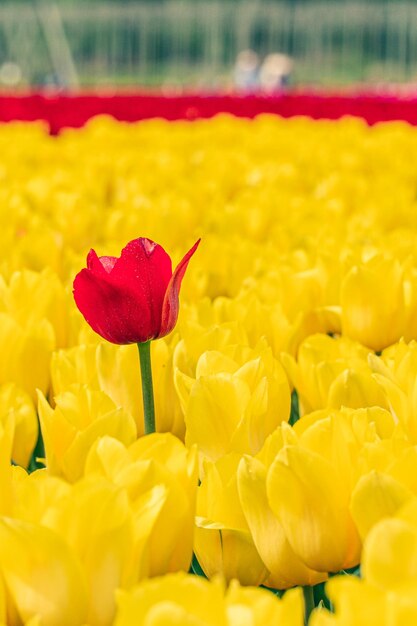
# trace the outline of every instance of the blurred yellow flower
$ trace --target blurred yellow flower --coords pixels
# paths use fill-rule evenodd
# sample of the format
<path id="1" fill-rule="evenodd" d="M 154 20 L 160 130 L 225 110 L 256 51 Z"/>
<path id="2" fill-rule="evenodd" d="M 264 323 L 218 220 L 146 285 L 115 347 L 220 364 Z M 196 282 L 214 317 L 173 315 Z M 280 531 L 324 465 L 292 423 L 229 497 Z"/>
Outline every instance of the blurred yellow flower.
<path id="1" fill-rule="evenodd" d="M 348 576 L 336 577 L 327 583 L 327 592 L 335 608 L 335 614 L 331 615 L 325 610 L 319 609 L 314 612 L 309 624 L 313 626 L 365 626 L 371 623 L 377 623 L 383 626 L 401 626 L 407 624 L 414 624 L 417 617 L 417 571 L 416 567 L 417 549 L 417 501 L 415 497 L 401 508 L 395 518 L 387 518 L 380 521 L 370 532 L 365 543 L 361 568 L 363 580 Z"/>
<path id="2" fill-rule="evenodd" d="M 372 258 L 366 263 L 359 266 L 354 266 L 347 274 L 341 284 L 342 333 L 351 338 L 376 351 L 380 351 L 398 341 L 404 332 L 405 313 L 403 275 L 403 270 L 400 263 L 397 259 L 384 258 L 382 256 Z"/>
<path id="3" fill-rule="evenodd" d="M 83 573 L 79 564 L 66 543 L 53 531 L 36 524 L 7 518 L 0 518 L 0 532 L 1 572 L 8 594 L 7 606 L 11 608 L 12 613 L 9 617 L 8 624 L 16 625 L 24 623 L 32 617 L 40 616 L 42 625 L 53 626 L 58 623 L 70 626 L 83 625 L 87 615 L 87 595 Z"/>
<path id="4" fill-rule="evenodd" d="M 372 372 L 367 361 L 369 351 L 357 342 L 345 337 L 337 337 L 333 338 L 327 335 L 315 334 L 304 340 L 299 347 L 297 359 L 290 355 L 285 353 L 281 355 L 282 362 L 291 380 L 299 395 L 301 414 L 328 407 L 337 408 L 344 406 L 359 408 L 378 405 L 383 407 L 387 406 L 384 394 L 372 377 Z"/>
<path id="5" fill-rule="evenodd" d="M 281 600 L 264 590 L 241 586 L 234 580 L 226 591 L 220 579 L 210 582 L 201 578 L 183 573 L 179 573 L 141 583 L 131 590 L 122 592 L 118 596 L 118 610 L 114 624 L 118 626 L 148 625 L 153 626 L 166 624 L 181 626 L 188 624 L 198 626 L 237 626 L 273 624 L 285 626 L 303 626 L 303 602 L 301 589 L 288 591 Z"/>

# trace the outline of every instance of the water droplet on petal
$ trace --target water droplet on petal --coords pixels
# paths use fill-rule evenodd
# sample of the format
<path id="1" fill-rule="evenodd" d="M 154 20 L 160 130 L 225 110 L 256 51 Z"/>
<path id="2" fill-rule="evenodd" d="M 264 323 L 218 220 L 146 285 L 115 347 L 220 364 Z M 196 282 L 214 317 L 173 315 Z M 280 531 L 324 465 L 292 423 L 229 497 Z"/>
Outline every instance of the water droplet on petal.
<path id="1" fill-rule="evenodd" d="M 151 256 L 154 250 L 157 245 L 156 243 L 146 238 L 141 238 L 141 243 L 145 253 L 148 257 Z"/>

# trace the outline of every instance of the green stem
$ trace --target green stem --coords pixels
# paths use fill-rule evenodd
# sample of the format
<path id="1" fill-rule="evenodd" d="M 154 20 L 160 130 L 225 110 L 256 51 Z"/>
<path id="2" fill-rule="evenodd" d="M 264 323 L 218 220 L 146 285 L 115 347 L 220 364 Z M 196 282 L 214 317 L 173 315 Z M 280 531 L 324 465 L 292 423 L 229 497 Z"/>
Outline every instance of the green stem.
<path id="1" fill-rule="evenodd" d="M 303 592 L 305 608 L 305 626 L 307 626 L 311 612 L 315 608 L 314 593 L 312 586 L 307 585 L 303 587 Z"/>
<path id="2" fill-rule="evenodd" d="M 154 403 L 152 375 L 150 347 L 151 341 L 142 343 L 138 343 L 142 383 L 142 391 L 144 414 L 144 430 L 145 434 L 155 433 L 155 420 Z"/>

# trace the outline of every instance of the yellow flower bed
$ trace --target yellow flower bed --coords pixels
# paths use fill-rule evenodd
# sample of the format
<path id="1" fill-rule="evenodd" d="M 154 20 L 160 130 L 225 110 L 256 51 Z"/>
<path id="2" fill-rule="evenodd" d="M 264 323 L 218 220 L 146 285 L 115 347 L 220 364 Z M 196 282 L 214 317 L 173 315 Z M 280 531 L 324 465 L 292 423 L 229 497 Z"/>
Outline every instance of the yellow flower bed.
<path id="1" fill-rule="evenodd" d="M 400 626 L 417 623 L 417 130 L 401 122 L 369 126 L 354 118 L 334 122 L 261 116 L 252 122 L 220 115 L 211 121 L 169 123 L 160 119 L 131 125 L 98 117 L 81 130 L 68 130 L 53 139 L 39 123 L 0 126 L 0 623 L 15 626 L 166 626 L 303 625 L 303 596 L 315 600 L 310 626 Z M 144 437 L 137 347 L 110 345 L 92 332 L 73 303 L 72 282 L 91 247 L 100 255 L 118 255 L 128 241 L 140 236 L 159 242 L 178 261 L 200 236 L 203 240 L 184 277 L 178 325 L 171 334 L 152 343 L 157 434 Z M 187 574 L 191 564 L 211 580 Z M 285 592 L 281 599 L 258 585 Z"/>

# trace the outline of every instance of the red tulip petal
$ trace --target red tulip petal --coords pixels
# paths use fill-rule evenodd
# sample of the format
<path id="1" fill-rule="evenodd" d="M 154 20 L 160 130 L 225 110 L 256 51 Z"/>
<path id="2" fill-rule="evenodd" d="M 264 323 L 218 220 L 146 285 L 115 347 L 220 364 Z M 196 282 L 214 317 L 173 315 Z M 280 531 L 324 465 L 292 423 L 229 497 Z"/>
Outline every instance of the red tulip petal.
<path id="1" fill-rule="evenodd" d="M 135 304 L 125 292 L 87 269 L 83 269 L 74 279 L 74 299 L 80 311 L 93 330 L 108 341 L 118 344 L 134 343 L 143 338 L 142 335 L 147 333 L 147 329 L 135 319 L 132 325 L 132 315 L 125 315 L 130 310 L 137 311 Z"/>
<path id="2" fill-rule="evenodd" d="M 173 274 L 169 282 L 165 295 L 162 308 L 161 325 L 158 337 L 162 337 L 170 333 L 176 325 L 179 311 L 179 294 L 182 280 L 185 274 L 189 261 L 197 249 L 201 240 L 199 239 L 186 254 L 175 269 Z"/>
<path id="3" fill-rule="evenodd" d="M 172 265 L 171 258 L 161 246 L 146 238 L 139 238 L 130 242 L 122 251 L 110 275 L 111 280 L 135 298 L 137 310 L 132 312 L 135 316 L 140 315 L 143 319 L 143 324 L 149 328 L 149 338 L 156 337 L 160 329 L 162 308 L 165 294 L 172 275 Z"/>

